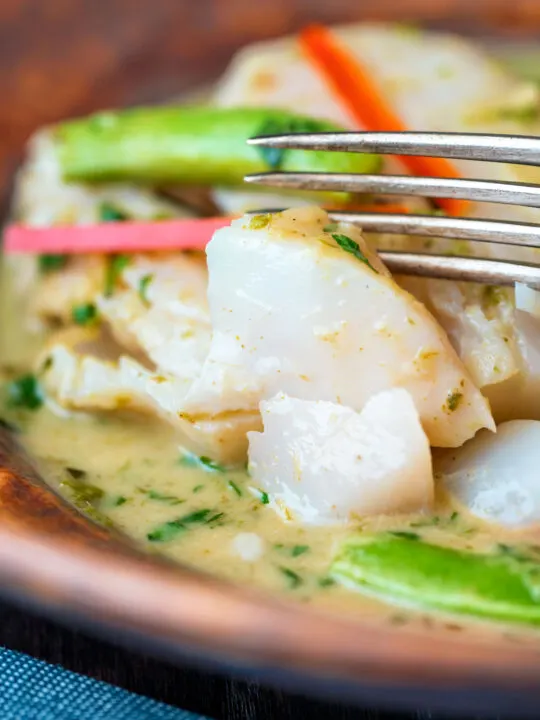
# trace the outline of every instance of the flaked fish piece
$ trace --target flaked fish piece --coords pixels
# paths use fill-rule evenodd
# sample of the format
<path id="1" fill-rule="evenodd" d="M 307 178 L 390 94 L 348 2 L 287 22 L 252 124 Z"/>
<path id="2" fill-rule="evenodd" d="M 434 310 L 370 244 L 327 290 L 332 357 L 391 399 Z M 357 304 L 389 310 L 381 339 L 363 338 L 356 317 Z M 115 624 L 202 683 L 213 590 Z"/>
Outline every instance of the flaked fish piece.
<path id="1" fill-rule="evenodd" d="M 512 419 L 523 418 L 540 420 L 540 318 L 535 311 L 536 292 L 528 288 L 518 288 L 518 293 L 509 288 L 438 280 L 400 277 L 397 281 L 430 309 L 447 333 L 453 345 L 475 382 L 489 400 L 493 415 L 497 423 Z M 520 291 L 530 303 L 520 302 Z"/>
<path id="2" fill-rule="evenodd" d="M 496 435 L 483 432 L 462 448 L 443 457 L 438 466 L 442 481 L 452 495 L 472 513 L 489 522 L 516 529 L 531 526 L 540 522 L 540 485 L 538 481 L 538 448 L 540 441 L 540 422 L 531 420 L 514 420 L 500 424 Z"/>
<path id="3" fill-rule="evenodd" d="M 432 446 L 459 446 L 483 427 L 495 429 L 489 406 L 449 342 L 445 332 L 421 303 L 395 283 L 376 254 L 368 249 L 359 231 L 348 225 L 332 226 L 324 210 L 303 207 L 276 215 L 241 219 L 216 233 L 208 248 L 210 314 L 214 331 L 210 351 L 199 378 L 195 380 L 186 397 L 186 410 L 214 414 L 226 411 L 254 411 L 262 401 L 282 392 L 302 400 L 321 400 L 342 404 L 359 412 L 373 394 L 393 388 L 405 388 L 411 395 Z"/>
<path id="4" fill-rule="evenodd" d="M 30 311 L 45 322 L 59 322 L 63 324 L 71 324 L 73 308 L 79 305 L 93 303 L 95 299 L 103 290 L 105 283 L 107 261 L 104 256 L 92 255 L 74 255 L 67 260 L 65 266 L 60 270 L 39 275 L 36 279 L 34 288 L 30 290 Z"/>
<path id="5" fill-rule="evenodd" d="M 413 400 L 404 389 L 393 389 L 376 394 L 369 399 L 361 413 L 335 403 L 300 400 L 281 394 L 260 404 L 264 433 L 249 433 L 249 471 L 256 486 L 268 492 L 272 505 L 285 519 L 316 524 L 343 522 L 366 515 L 420 512 L 431 508 L 435 496 L 429 442 L 422 428 Z"/>
<path id="6" fill-rule="evenodd" d="M 136 255 L 120 274 L 120 280 L 124 287 L 115 291 L 110 297 L 100 294 L 95 300 L 100 314 L 107 322 L 118 342 L 131 352 L 144 353 L 158 369 L 183 378 L 194 378 L 200 371 L 209 349 L 211 337 L 211 327 L 206 293 L 207 283 L 207 272 L 204 260 L 195 255 L 168 254 L 154 257 Z"/>
<path id="7" fill-rule="evenodd" d="M 65 409 L 90 412 L 105 411 L 130 411 L 160 418 L 178 429 L 178 443 L 196 454 L 204 455 L 223 463 L 239 463 L 245 459 L 247 448 L 246 432 L 260 425 L 258 414 L 242 413 L 225 413 L 219 417 L 193 416 L 184 411 L 183 402 L 190 380 L 150 370 L 132 358 L 122 355 L 119 348 L 106 343 L 98 330 L 77 329 L 62 332 L 53 338 L 38 362 L 40 380 L 47 395 Z"/>

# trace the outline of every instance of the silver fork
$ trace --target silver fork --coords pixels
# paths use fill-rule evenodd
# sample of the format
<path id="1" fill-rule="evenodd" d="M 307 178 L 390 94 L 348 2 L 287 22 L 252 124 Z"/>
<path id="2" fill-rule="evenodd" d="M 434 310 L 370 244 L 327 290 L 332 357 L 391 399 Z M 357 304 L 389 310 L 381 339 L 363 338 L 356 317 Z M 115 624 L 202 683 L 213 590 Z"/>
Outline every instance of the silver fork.
<path id="1" fill-rule="evenodd" d="M 540 137 L 475 134 L 412 132 L 337 132 L 333 133 L 303 133 L 257 137 L 248 140 L 249 144 L 272 148 L 358 152 L 399 155 L 416 155 L 540 166 Z M 536 207 L 540 208 L 540 186 L 522 183 L 497 182 L 484 180 L 402 176 L 328 173 L 269 172 L 245 176 L 245 181 L 283 189 L 323 190 L 460 199 Z M 456 239 L 535 248 L 540 248 L 540 224 L 469 218 L 427 215 L 350 212 L 329 212 L 334 220 L 359 224 L 366 232 L 397 234 Z M 384 251 L 378 253 L 392 272 L 396 273 L 502 285 L 510 285 L 518 281 L 540 290 L 540 266 L 529 263 L 482 258 L 415 253 L 400 251 Z"/>

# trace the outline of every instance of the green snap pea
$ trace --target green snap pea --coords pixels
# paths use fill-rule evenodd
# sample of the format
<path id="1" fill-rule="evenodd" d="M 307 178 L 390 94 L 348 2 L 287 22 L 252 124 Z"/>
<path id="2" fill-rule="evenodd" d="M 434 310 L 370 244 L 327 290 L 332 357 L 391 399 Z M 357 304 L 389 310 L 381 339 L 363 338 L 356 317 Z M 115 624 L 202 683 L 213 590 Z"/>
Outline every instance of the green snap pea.
<path id="1" fill-rule="evenodd" d="M 492 553 L 478 553 L 430 544 L 419 538 L 384 533 L 377 535 L 352 537 L 343 544 L 332 564 L 331 575 L 333 579 L 366 594 L 377 595 L 388 602 L 428 609 L 434 609 L 497 620 L 540 625 L 540 563 L 519 554 L 497 549 Z"/>
<path id="2" fill-rule="evenodd" d="M 271 149 L 248 145 L 246 140 L 253 136 L 294 132 L 334 131 L 342 129 L 332 123 L 273 108 L 224 108 L 188 106 L 166 106 L 106 112 L 58 125 L 56 137 L 62 173 L 66 180 L 89 182 L 126 180 L 149 184 L 171 183 L 201 185 L 240 186 L 246 174 L 279 169 L 286 170 L 365 173 L 378 171 L 381 162 L 378 156 L 353 153 Z"/>

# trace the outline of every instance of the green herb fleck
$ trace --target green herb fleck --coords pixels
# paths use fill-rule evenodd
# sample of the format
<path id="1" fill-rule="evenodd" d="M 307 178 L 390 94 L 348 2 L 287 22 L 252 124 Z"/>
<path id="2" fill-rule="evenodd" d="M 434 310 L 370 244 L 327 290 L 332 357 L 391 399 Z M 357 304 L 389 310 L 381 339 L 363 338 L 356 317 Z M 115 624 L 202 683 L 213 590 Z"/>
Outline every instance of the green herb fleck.
<path id="1" fill-rule="evenodd" d="M 99 506 L 105 495 L 104 491 L 100 488 L 72 477 L 71 479 L 60 482 L 60 489 L 64 491 L 73 505 L 95 521 L 101 524 L 109 527 L 113 525 L 109 518 L 99 511 Z"/>
<path id="2" fill-rule="evenodd" d="M 206 521 L 212 510 L 208 509 L 200 509 L 192 512 L 182 518 L 183 522 L 186 524 L 202 523 L 202 522 Z"/>
<path id="3" fill-rule="evenodd" d="M 280 572 L 284 575 L 287 580 L 288 584 L 291 589 L 295 589 L 302 585 L 303 581 L 301 577 L 295 572 L 288 568 L 280 566 L 279 568 Z"/>
<path id="4" fill-rule="evenodd" d="M 337 583 L 330 577 L 325 576 L 327 577 L 318 578 L 318 583 L 319 587 L 323 588 L 327 588 L 335 585 Z"/>
<path id="5" fill-rule="evenodd" d="M 411 540 L 418 540 L 420 539 L 420 535 L 416 533 L 407 531 L 390 531 L 389 534 L 393 536 Z"/>
<path id="6" fill-rule="evenodd" d="M 225 473 L 227 468 L 208 457 L 204 456 L 198 456 L 185 450 L 183 453 L 179 461 L 181 465 L 188 467 L 198 467 L 207 471 Z"/>
<path id="7" fill-rule="evenodd" d="M 457 511 L 453 511 L 449 518 L 451 522 L 454 522 L 459 517 L 459 513 Z"/>
<path id="8" fill-rule="evenodd" d="M 219 472 L 223 473 L 226 472 L 226 468 L 220 464 L 214 461 L 210 458 L 202 455 L 199 459 L 201 465 L 206 469 L 213 472 Z"/>
<path id="9" fill-rule="evenodd" d="M 114 506 L 117 507 L 121 506 L 127 502 L 127 498 L 124 496 L 119 496 L 117 497 L 116 497 L 113 503 Z"/>
<path id="10" fill-rule="evenodd" d="M 237 496 L 241 497 L 243 495 L 242 491 L 238 485 L 233 481 L 229 481 L 228 483 L 228 487 L 235 492 Z"/>
<path id="11" fill-rule="evenodd" d="M 167 495 L 161 493 L 155 490 L 151 489 L 144 492 L 149 499 L 167 503 L 172 505 L 176 505 L 184 503 L 185 501 L 175 496 Z"/>
<path id="12" fill-rule="evenodd" d="M 43 373 L 51 369 L 53 365 L 53 358 L 49 355 L 44 361 L 39 372 Z"/>
<path id="13" fill-rule="evenodd" d="M 201 509 L 171 521 L 169 521 L 159 526 L 154 530 L 147 534 L 147 539 L 151 542 L 167 542 L 184 533 L 193 525 L 201 524 L 207 522 L 207 517 L 212 514 L 212 509 Z"/>
<path id="14" fill-rule="evenodd" d="M 483 302 L 486 307 L 494 307 L 498 306 L 502 302 L 504 302 L 507 296 L 503 288 L 496 286 L 488 285 L 483 288 Z"/>
<path id="15" fill-rule="evenodd" d="M 225 516 L 225 513 L 221 512 L 220 513 L 216 513 L 216 514 L 209 518 L 205 522 L 209 525 L 213 527 L 217 525 L 222 524 L 221 521 Z"/>
<path id="16" fill-rule="evenodd" d="M 291 550 L 291 554 L 294 558 L 304 554 L 310 550 L 309 546 L 307 545 L 295 545 Z"/>
<path id="17" fill-rule="evenodd" d="M 147 295 L 147 291 L 150 284 L 154 278 L 154 274 L 147 274 L 141 278 L 139 282 L 138 293 L 140 298 L 144 305 L 149 306 L 149 301 Z"/>
<path id="18" fill-rule="evenodd" d="M 24 408 L 31 410 L 37 410 L 43 405 L 44 399 L 42 391 L 38 381 L 34 375 L 28 374 L 7 383 L 7 401 L 10 406 Z"/>
<path id="19" fill-rule="evenodd" d="M 463 393 L 457 391 L 453 391 L 448 394 L 446 405 L 450 412 L 454 412 L 459 406 L 463 398 Z"/>
<path id="20" fill-rule="evenodd" d="M 125 221 L 130 219 L 130 216 L 126 212 L 114 205 L 106 201 L 101 203 L 99 207 L 99 220 L 102 222 L 112 222 Z"/>
<path id="21" fill-rule="evenodd" d="M 44 254 L 39 256 L 38 261 L 38 265 L 40 272 L 44 274 L 57 271 L 63 268 L 66 264 L 68 260 L 68 255 L 62 254 Z"/>
<path id="22" fill-rule="evenodd" d="M 249 220 L 248 228 L 252 230 L 257 230 L 262 229 L 268 226 L 271 220 L 271 214 L 259 214 L 254 216 Z"/>
<path id="23" fill-rule="evenodd" d="M 202 484 L 201 484 L 194 486 L 194 487 L 192 491 L 193 493 L 197 493 L 204 489 L 204 485 Z"/>
<path id="24" fill-rule="evenodd" d="M 378 274 L 378 272 L 371 264 L 368 259 L 362 251 L 358 243 L 345 235 L 333 233 L 331 235 L 340 248 L 353 255 L 359 260 L 368 266 L 373 271 Z"/>
<path id="25" fill-rule="evenodd" d="M 80 480 L 86 478 L 87 476 L 87 472 L 81 469 L 72 467 L 66 467 L 65 470 L 71 477 L 72 478 L 76 480 Z"/>
<path id="26" fill-rule="evenodd" d="M 254 488 L 254 489 L 263 505 L 266 505 L 270 503 L 270 501 L 268 493 L 257 488 Z"/>
<path id="27" fill-rule="evenodd" d="M 84 326 L 95 323 L 98 317 L 96 306 L 92 303 L 84 303 L 86 304 L 77 305 L 72 308 L 72 316 L 73 322 L 79 325 Z"/>
<path id="28" fill-rule="evenodd" d="M 126 255 L 121 254 L 119 255 L 113 255 L 109 256 L 106 272 L 104 293 L 105 297 L 111 297 L 114 293 L 117 282 L 122 272 L 129 263 L 131 258 Z"/>

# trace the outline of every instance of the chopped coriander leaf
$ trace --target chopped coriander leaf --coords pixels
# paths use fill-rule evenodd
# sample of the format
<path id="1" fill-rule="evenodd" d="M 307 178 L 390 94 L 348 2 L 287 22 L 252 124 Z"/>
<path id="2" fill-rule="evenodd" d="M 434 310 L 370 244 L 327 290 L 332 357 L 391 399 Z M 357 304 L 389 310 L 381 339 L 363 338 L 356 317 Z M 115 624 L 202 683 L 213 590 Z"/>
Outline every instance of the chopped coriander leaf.
<path id="1" fill-rule="evenodd" d="M 8 404 L 13 407 L 25 408 L 31 410 L 38 410 L 43 404 L 44 400 L 42 391 L 38 381 L 34 375 L 28 374 L 14 380 L 7 384 L 7 392 Z"/>
<path id="2" fill-rule="evenodd" d="M 214 515 L 204 522 L 209 525 L 213 525 L 211 526 L 214 527 L 218 524 L 222 524 L 220 522 L 225 516 L 226 515 L 222 512 L 221 512 Z"/>
<path id="3" fill-rule="evenodd" d="M 194 487 L 192 491 L 193 493 L 197 493 L 204 489 L 204 485 L 202 484 L 201 484 L 194 486 Z"/>
<path id="4" fill-rule="evenodd" d="M 297 557 L 309 551 L 310 549 L 308 545 L 296 545 L 292 547 L 291 553 L 292 557 Z"/>
<path id="5" fill-rule="evenodd" d="M 180 499 L 176 496 L 166 495 L 152 489 L 145 493 L 149 499 L 168 503 L 172 505 L 176 505 L 185 502 L 185 500 Z"/>
<path id="6" fill-rule="evenodd" d="M 70 467 L 66 467 L 65 469 L 68 474 L 74 479 L 76 480 L 80 480 L 87 477 L 87 472 L 83 470 L 76 468 Z"/>
<path id="7" fill-rule="evenodd" d="M 84 303 L 86 304 L 77 305 L 72 308 L 72 318 L 75 324 L 85 326 L 94 323 L 97 319 L 98 315 L 96 306 L 92 303 Z"/>
<path id="8" fill-rule="evenodd" d="M 183 522 L 188 524 L 205 522 L 210 514 L 211 514 L 212 510 L 208 509 L 203 509 L 195 511 L 183 517 Z"/>
<path id="9" fill-rule="evenodd" d="M 109 256 L 106 272 L 104 293 L 105 297 L 111 297 L 114 293 L 115 287 L 120 276 L 125 267 L 130 263 L 130 256 L 119 254 L 121 255 L 113 255 Z"/>
<path id="10" fill-rule="evenodd" d="M 154 278 L 154 274 L 147 274 L 141 278 L 139 282 L 138 293 L 140 298 L 144 305 L 148 306 L 149 302 L 147 294 L 148 287 Z"/>
<path id="11" fill-rule="evenodd" d="M 188 530 L 187 525 L 180 519 L 167 522 L 147 534 L 148 541 L 153 542 L 167 542 L 182 534 Z"/>
<path id="12" fill-rule="evenodd" d="M 38 265 L 41 273 L 47 273 L 57 271 L 61 269 L 66 265 L 69 256 L 64 254 L 41 254 L 38 259 Z"/>
<path id="13" fill-rule="evenodd" d="M 336 242 L 340 248 L 351 254 L 365 264 L 376 273 L 379 273 L 371 264 L 368 259 L 362 251 L 358 243 L 347 236 L 346 235 L 333 233 L 332 237 Z"/>
<path id="14" fill-rule="evenodd" d="M 407 531 L 390 531 L 389 534 L 394 536 L 411 540 L 418 540 L 420 539 L 420 535 L 416 533 Z"/>
<path id="15" fill-rule="evenodd" d="M 258 496 L 262 504 L 266 505 L 270 503 L 270 501 L 268 493 L 257 488 L 254 488 L 254 489 Z"/>
<path id="16" fill-rule="evenodd" d="M 123 496 L 120 495 L 114 499 L 113 506 L 117 507 L 121 506 L 127 502 L 127 497 Z"/>
<path id="17" fill-rule="evenodd" d="M 238 497 L 239 495 L 239 497 L 243 495 L 242 491 L 237 484 L 233 481 L 229 481 L 228 483 L 228 487 L 235 492 Z"/>
<path id="18" fill-rule="evenodd" d="M 301 577 L 295 572 L 288 568 L 280 566 L 279 568 L 280 572 L 284 575 L 288 582 L 288 584 L 291 589 L 295 589 L 302 585 L 303 581 Z"/>
<path id="19" fill-rule="evenodd" d="M 214 461 L 210 458 L 202 455 L 199 459 L 201 465 L 206 469 L 210 471 L 217 472 L 226 472 L 225 467 L 218 463 Z"/>
<path id="20" fill-rule="evenodd" d="M 449 411 L 452 412 L 456 410 L 459 406 L 463 398 L 463 393 L 457 391 L 453 391 L 448 394 L 446 405 Z"/>
<path id="21" fill-rule="evenodd" d="M 126 212 L 114 205 L 108 202 L 104 201 L 99 207 L 99 220 L 102 222 L 110 222 L 125 221 L 130 219 L 130 216 Z"/>
<path id="22" fill-rule="evenodd" d="M 180 459 L 180 464 L 189 467 L 199 467 L 205 470 L 213 472 L 226 472 L 226 468 L 222 465 L 205 456 L 200 457 L 187 451 L 184 451 Z"/>
<path id="23" fill-rule="evenodd" d="M 188 530 L 190 525 L 200 524 L 206 522 L 208 517 L 212 513 L 212 509 L 202 509 L 193 512 L 181 517 L 163 524 L 147 534 L 147 539 L 151 542 L 167 542 L 184 533 Z"/>
<path id="24" fill-rule="evenodd" d="M 454 521 L 459 517 L 459 513 L 457 511 L 453 511 L 450 517 L 450 521 Z"/>

